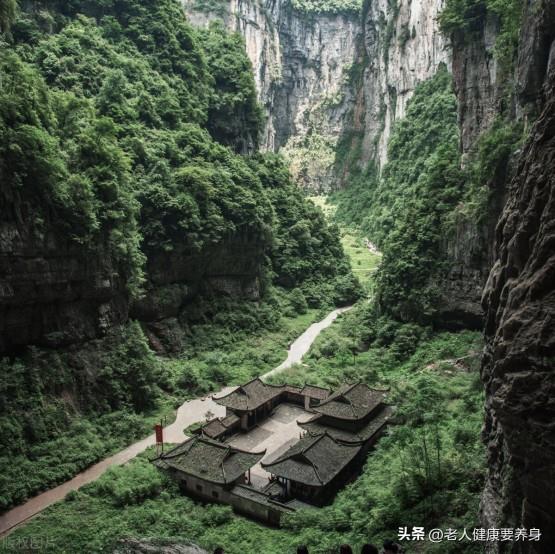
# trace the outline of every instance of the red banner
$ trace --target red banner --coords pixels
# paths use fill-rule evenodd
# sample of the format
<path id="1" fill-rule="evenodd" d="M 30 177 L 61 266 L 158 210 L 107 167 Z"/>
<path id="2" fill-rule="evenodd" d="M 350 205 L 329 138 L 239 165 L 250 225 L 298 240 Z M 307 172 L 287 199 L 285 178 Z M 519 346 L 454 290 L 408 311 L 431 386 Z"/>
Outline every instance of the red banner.
<path id="1" fill-rule="evenodd" d="M 161 424 L 156 424 L 154 430 L 155 428 L 156 442 L 158 444 L 163 443 L 163 428 Z"/>

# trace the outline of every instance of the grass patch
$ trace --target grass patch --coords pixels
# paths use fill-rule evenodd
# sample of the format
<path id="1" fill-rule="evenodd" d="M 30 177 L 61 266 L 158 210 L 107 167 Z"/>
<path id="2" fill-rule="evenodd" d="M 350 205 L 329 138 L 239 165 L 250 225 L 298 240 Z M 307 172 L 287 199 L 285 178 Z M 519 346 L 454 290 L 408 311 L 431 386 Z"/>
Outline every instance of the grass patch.
<path id="1" fill-rule="evenodd" d="M 355 227 L 347 226 L 343 224 L 340 228 L 340 234 L 342 247 L 349 260 L 353 272 L 367 291 L 371 290 L 374 274 L 378 269 L 381 259 L 381 253 L 371 250 L 367 244 L 367 239 L 362 231 Z M 310 200 L 321 209 L 329 220 L 333 220 L 337 209 L 337 206 L 329 202 L 326 196 L 321 195 L 309 197 Z"/>

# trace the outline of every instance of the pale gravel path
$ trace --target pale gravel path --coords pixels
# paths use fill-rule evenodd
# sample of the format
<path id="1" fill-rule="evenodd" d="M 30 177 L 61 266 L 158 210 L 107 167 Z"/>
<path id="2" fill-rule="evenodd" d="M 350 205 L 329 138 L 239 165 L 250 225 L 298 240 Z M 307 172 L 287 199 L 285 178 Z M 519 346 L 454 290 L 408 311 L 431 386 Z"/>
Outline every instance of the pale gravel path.
<path id="1" fill-rule="evenodd" d="M 70 491 L 75 490 L 97 479 L 110 467 L 124 464 L 135 457 L 149 447 L 155 445 L 155 436 L 153 434 L 133 444 L 121 451 L 91 466 L 71 479 L 60 485 L 37 495 L 23 504 L 12 509 L 0 516 L 0 537 L 5 536 L 10 532 L 51 505 L 63 499 Z M 215 403 L 210 397 L 188 400 L 178 408 L 175 421 L 164 429 L 164 440 L 169 443 L 180 443 L 187 437 L 182 431 L 189 426 L 205 419 L 205 415 L 209 410 L 216 417 L 221 417 L 225 415 L 225 408 Z M 290 346 L 286 360 L 276 368 L 260 377 L 266 378 L 289 368 L 300 361 L 310 348 L 312 344 L 321 331 L 330 326 L 337 317 L 352 307 L 343 307 L 335 310 L 328 314 L 324 319 L 309 326 Z M 225 387 L 214 396 L 223 396 L 236 387 Z"/>

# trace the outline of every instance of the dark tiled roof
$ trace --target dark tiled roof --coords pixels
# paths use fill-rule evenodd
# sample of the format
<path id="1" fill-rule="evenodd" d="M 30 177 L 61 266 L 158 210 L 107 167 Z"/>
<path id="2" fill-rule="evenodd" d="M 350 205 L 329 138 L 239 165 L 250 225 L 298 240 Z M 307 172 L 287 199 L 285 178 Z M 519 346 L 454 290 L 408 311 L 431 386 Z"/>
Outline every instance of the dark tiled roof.
<path id="1" fill-rule="evenodd" d="M 345 385 L 341 387 L 326 399 L 313 408 L 315 412 L 340 419 L 355 421 L 364 418 L 384 400 L 385 392 L 369 388 L 366 384 L 358 383 L 353 385 Z"/>
<path id="2" fill-rule="evenodd" d="M 312 398 L 323 400 L 327 398 L 330 394 L 330 390 L 325 388 L 307 384 L 302 388 L 301 394 L 306 395 Z"/>
<path id="3" fill-rule="evenodd" d="M 250 453 L 204 437 L 193 437 L 157 459 L 156 466 L 164 468 L 172 468 L 179 471 L 214 483 L 227 484 L 234 481 L 264 457 L 265 451 L 257 453 Z"/>
<path id="4" fill-rule="evenodd" d="M 261 464 L 263 468 L 275 475 L 312 486 L 322 486 L 328 483 L 353 459 L 360 450 L 361 446 L 357 444 L 341 444 L 325 433 L 314 437 L 309 435 L 301 439 L 273 462 Z"/>
<path id="5" fill-rule="evenodd" d="M 234 410 L 243 411 L 250 411 L 257 408 L 269 400 L 281 394 L 283 390 L 283 386 L 274 386 L 263 383 L 260 379 L 256 378 L 251 381 L 239 387 L 225 396 L 217 398 L 213 397 L 214 402 Z"/>
<path id="6" fill-rule="evenodd" d="M 284 503 L 271 499 L 269 494 L 245 485 L 237 485 L 231 490 L 231 494 L 244 498 L 265 506 L 269 506 L 275 509 L 287 513 L 295 510 L 293 507 L 289 507 Z"/>
<path id="7" fill-rule="evenodd" d="M 298 394 L 301 394 L 302 390 L 301 388 L 293 385 L 285 384 L 284 383 L 282 390 L 285 392 L 290 392 Z"/>
<path id="8" fill-rule="evenodd" d="M 210 421 L 201 428 L 202 433 L 209 437 L 214 438 L 218 437 L 227 430 L 222 424 L 219 418 Z"/>
<path id="9" fill-rule="evenodd" d="M 234 425 L 240 421 L 240 418 L 234 414 L 230 414 L 230 415 L 222 419 L 221 422 L 224 427 L 228 428 Z"/>
<path id="10" fill-rule="evenodd" d="M 239 419 L 234 413 L 224 418 L 216 418 L 210 421 L 204 425 L 201 429 L 202 433 L 211 438 L 216 438 L 223 434 L 231 427 L 239 421 Z"/>
<path id="11" fill-rule="evenodd" d="M 318 415 L 306 422 L 298 422 L 298 425 L 307 431 L 310 435 L 315 436 L 320 435 L 327 432 L 330 436 L 339 441 L 355 443 L 360 442 L 364 442 L 368 440 L 377 433 L 378 433 L 391 417 L 394 409 L 390 406 L 384 406 L 378 414 L 356 431 L 349 431 L 329 426 L 321 423 L 322 416 Z"/>

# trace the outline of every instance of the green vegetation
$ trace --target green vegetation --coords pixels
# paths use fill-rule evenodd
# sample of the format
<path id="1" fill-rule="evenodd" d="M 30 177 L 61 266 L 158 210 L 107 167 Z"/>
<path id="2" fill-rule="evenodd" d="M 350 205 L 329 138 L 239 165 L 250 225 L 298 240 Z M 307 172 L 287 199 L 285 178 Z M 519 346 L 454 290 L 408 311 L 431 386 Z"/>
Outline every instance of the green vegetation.
<path id="1" fill-rule="evenodd" d="M 523 137 L 522 125 L 511 123 L 500 117 L 479 139 L 467 158 L 462 169 L 458 145 L 458 130 L 456 116 L 456 102 L 451 86 L 451 77 L 444 67 L 433 78 L 419 85 L 408 105 L 406 117 L 396 122 L 389 141 L 388 161 L 380 173 L 371 162 L 364 170 L 353 164 L 347 186 L 332 196 L 332 202 L 337 204 L 336 217 L 339 222 L 357 227 L 377 245 L 384 254 L 376 278 L 377 312 L 402 322 L 433 323 L 441 300 L 438 284 L 446 270 L 444 242 L 464 221 L 483 222 L 499 199 L 494 193 L 505 179 L 511 154 L 515 151 Z M 344 160 L 350 155 L 340 152 Z"/>
<path id="2" fill-rule="evenodd" d="M 267 188 L 267 192 L 274 210 L 277 223 L 275 237 L 270 253 L 276 284 L 287 289 L 300 287 L 310 307 L 315 307 L 350 304 L 362 296 L 361 285 L 351 271 L 351 267 L 344 253 L 339 236 L 339 228 L 335 225 L 328 224 L 322 210 L 306 199 L 292 181 L 287 169 L 278 156 L 266 155 L 252 158 L 251 163 Z"/>
<path id="3" fill-rule="evenodd" d="M 269 554 L 293 552 L 296 545 L 306 542 L 315 554 L 322 554 L 346 541 L 357 548 L 369 539 L 376 541 L 396 536 L 398 525 L 417 525 L 460 528 L 476 526 L 477 509 L 483 476 L 483 449 L 480 440 L 482 394 L 477 369 L 477 353 L 481 347 L 479 334 L 470 332 L 434 334 L 421 328 L 415 337 L 415 326 L 403 325 L 388 328 L 373 321 L 366 302 L 361 304 L 320 336 L 305 364 L 273 379 L 335 386 L 347 380 L 360 379 L 372 385 L 391 387 L 390 398 L 398 407 L 396 422 L 369 458 L 361 476 L 341 492 L 331 506 L 318 510 L 301 511 L 288 518 L 284 529 L 275 530 L 233 515 L 229 507 L 198 504 L 180 494 L 174 483 L 163 476 L 142 457 L 125 466 L 112 469 L 96 482 L 71 495 L 13 534 L 14 540 L 40 536 L 52 539 L 52 552 L 106 552 L 121 537 L 151 537 L 193 541 L 209 549 L 221 544 L 232 554 L 263 552 Z M 436 546 L 426 543 L 426 552 L 474 552 L 470 543 L 444 543 Z M 379 331 L 370 342 L 364 331 L 373 327 Z M 0 552 L 8 552 L 3 544 Z"/>
<path id="4" fill-rule="evenodd" d="M 414 321 L 425 324 L 433 320 L 438 300 L 438 291 L 434 285 L 443 268 L 440 248 L 448 216 L 461 199 L 464 178 L 459 168 L 458 129 L 456 119 L 456 103 L 451 84 L 451 76 L 443 66 L 434 77 L 418 86 L 408 107 L 406 117 L 396 123 L 389 142 L 388 162 L 379 176 L 372 164 L 364 171 L 354 172 L 350 186 L 334 195 L 338 204 L 337 218 L 357 224 L 384 253 L 376 279 L 378 310 L 400 321 Z"/>
<path id="5" fill-rule="evenodd" d="M 368 285 L 378 269 L 381 259 L 381 255 L 375 251 L 370 249 L 366 239 L 361 232 L 354 230 L 342 230 L 341 236 L 344 249 L 348 257 L 351 261 L 353 271 L 362 283 Z"/>
<path id="6" fill-rule="evenodd" d="M 374 277 L 381 260 L 381 254 L 370 247 L 366 238 L 360 230 L 359 222 L 352 221 L 350 226 L 341 228 L 341 242 L 347 257 L 350 261 L 353 272 L 367 291 L 371 291 Z M 313 202 L 320 207 L 328 219 L 333 219 L 335 215 L 337 206 L 329 203 L 327 197 L 323 196 L 308 197 Z"/>
<path id="7" fill-rule="evenodd" d="M 327 136 L 325 132 L 321 133 L 318 129 L 318 123 L 313 113 L 308 115 L 310 128 L 305 136 L 292 136 L 280 150 L 289 166 L 293 179 L 305 190 L 317 192 L 325 189 L 326 182 L 334 165 L 335 149 L 335 142 L 333 137 Z M 320 113 L 318 117 L 322 117 L 325 113 Z"/>
<path id="8" fill-rule="evenodd" d="M 332 386 L 359 379 L 373 386 L 390 387 L 390 399 L 398 408 L 394 427 L 380 441 L 359 479 L 340 493 L 333 505 L 317 511 L 302 511 L 287 518 L 284 530 L 272 530 L 231 514 L 229 507 L 198 504 L 187 498 L 149 463 L 146 455 L 111 471 L 12 534 L 14 540 L 40 536 L 50 552 L 107 552 L 124 536 L 193 540 L 208 548 L 224 543 L 227 552 L 281 554 L 303 541 L 319 554 L 347 541 L 357 548 L 365 541 L 394 537 L 400 525 L 473 528 L 483 477 L 483 448 L 479 441 L 482 395 L 476 365 L 481 338 L 475 333 L 433 333 L 432 324 L 439 294 L 433 284 L 442 273 L 441 242 L 461 205 L 468 205 L 468 214 L 480 213 L 485 179 L 493 178 L 518 138 L 518 131 L 500 123 L 481 141 L 469 170 L 475 185 L 465 192 L 465 175 L 460 169 L 454 95 L 446 68 L 416 89 L 405 119 L 396 124 L 389 146 L 389 162 L 379 175 L 373 166 L 351 172 L 351 188 L 336 195 L 338 220 L 361 227 L 340 232 L 295 186 L 282 159 L 255 153 L 262 120 L 242 40 L 218 25 L 196 32 L 185 22 L 178 0 L 37 1 L 40 8 L 15 14 L 12 1 L 0 0 L 0 26 L 7 42 L 0 43 L 0 131 L 7 139 L 0 146 L 0 195 L 15 214 L 23 206 L 33 234 L 60 233 L 88 253 L 106 256 L 134 296 L 141 295 L 150 255 L 185 248 L 198 254 L 231 237 L 255 237 L 264 249 L 256 262 L 264 295 L 258 302 L 206 294 L 195 297 L 170 331 L 180 337 L 181 350 L 172 359 L 156 359 L 139 324 L 133 321 L 86 345 L 55 352 L 31 348 L 0 362 L 0 422 L 3 429 L 0 480 L 0 510 L 67 478 L 103 456 L 150 432 L 153 424 L 188 398 L 265 373 L 283 360 L 287 344 L 330 306 L 350 304 L 365 294 L 344 253 L 343 242 L 353 266 L 369 282 L 378 261 L 363 245 L 366 235 L 384 251 L 375 286 L 376 304 L 364 300 L 319 338 L 305 364 L 273 379 Z M 309 13 L 353 13 L 361 8 L 359 1 L 293 2 L 294 8 Z M 352 135 L 337 146 L 343 164 L 358 158 L 360 135 Z M 438 552 L 472 552 L 470 544 L 442 543 Z M 352 68 L 351 77 L 361 79 L 361 65 Z M 10 552 L 12 542 L 2 542 L 0 552 Z"/>
<path id="9" fill-rule="evenodd" d="M 457 33 L 462 37 L 466 37 L 471 41 L 474 34 L 482 29 L 487 17 L 497 18 L 499 24 L 499 32 L 496 37 L 495 48 L 495 53 L 502 67 L 509 71 L 515 59 L 523 10 L 523 3 L 519 0 L 447 0 L 446 4 L 439 17 L 440 28 L 445 34 L 450 35 Z"/>
<path id="10" fill-rule="evenodd" d="M 47 487 L 64 481 L 108 453 L 122 448 L 135 439 L 148 435 L 157 416 L 172 411 L 168 402 L 158 403 L 160 388 L 166 385 L 162 363 L 151 353 L 140 327 L 135 322 L 119 329 L 114 329 L 107 338 L 89 344 L 82 352 L 47 352 L 32 348 L 25 357 L 11 361 L 4 359 L 0 360 L 0 422 L 4 431 L 1 438 L 0 475 L 0 510 L 23 501 L 32 494 Z"/>
<path id="11" fill-rule="evenodd" d="M 215 14 L 222 17 L 226 14 L 228 6 L 227 0 L 194 0 L 193 6 L 195 10 L 199 11 L 199 12 Z"/>
<path id="12" fill-rule="evenodd" d="M 4 431 L 0 440 L 2 451 L 0 458 L 0 510 L 22 502 L 35 493 L 62 482 L 104 457 L 151 433 L 154 424 L 164 417 L 171 421 L 175 409 L 188 398 L 206 394 L 228 384 L 238 384 L 270 370 L 285 359 L 288 345 L 322 314 L 319 310 L 306 308 L 306 300 L 298 288 L 289 294 L 276 290 L 273 298 L 261 307 L 251 302 L 218 304 L 218 313 L 193 326 L 186 335 L 182 352 L 174 358 L 159 359 L 153 355 L 138 324 L 134 323 L 113 331 L 104 339 L 92 342 L 79 352 L 55 352 L 33 349 L 24 357 L 12 361 L 0 360 L 0 423 Z"/>
<path id="13" fill-rule="evenodd" d="M 0 0 L 0 33 L 9 33 L 11 26 L 15 20 L 16 16 L 17 6 L 16 0 Z"/>
<path id="14" fill-rule="evenodd" d="M 205 31 L 194 31 L 184 20 L 178 1 L 167 0 L 146 6 L 135 0 L 124 0 L 115 8 L 98 9 L 84 1 L 77 1 L 58 6 L 58 11 L 47 12 L 59 28 L 58 32 L 45 34 L 34 12 L 23 13 L 13 26 L 15 53 L 6 51 L 2 61 L 3 87 L 0 96 L 0 128 L 11 144 L 0 151 L 2 175 L 7 187 L 21 187 L 32 208 L 34 231 L 42 234 L 51 223 L 91 250 L 103 249 L 113 258 L 133 294 L 140 294 L 146 254 L 186 247 L 197 252 L 236 234 L 256 237 L 271 250 L 269 260 L 278 282 L 293 289 L 308 274 L 312 282 L 320 278 L 346 277 L 349 270 L 334 229 L 297 193 L 284 165 L 275 157 L 247 159 L 233 153 L 228 146 L 243 152 L 255 149 L 262 120 L 260 107 L 256 103 L 252 70 L 239 35 L 226 35 L 221 25 L 215 24 Z"/>
<path id="15" fill-rule="evenodd" d="M 465 187 L 464 194 L 459 204 L 449 217 L 453 226 L 462 221 L 475 221 L 482 223 L 486 221 L 492 201 L 496 183 L 504 182 L 510 158 L 524 138 L 523 125 L 498 118 L 491 127 L 480 136 L 475 147 L 471 153 L 465 167 Z"/>
<path id="16" fill-rule="evenodd" d="M 200 44 L 205 52 L 208 69 L 218 88 L 212 92 L 208 112 L 208 128 L 212 136 L 221 143 L 233 145 L 242 152 L 251 152 L 258 147 L 258 140 L 263 121 L 263 112 L 256 99 L 256 91 L 250 61 L 244 53 L 244 42 L 240 34 L 227 34 L 220 22 L 213 22 L 208 31 L 200 34 Z M 243 142 L 237 141 L 237 129 L 243 130 Z"/>
<path id="17" fill-rule="evenodd" d="M 310 14 L 323 14 L 327 13 L 332 14 L 357 14 L 361 11 L 362 5 L 362 0 L 291 0 L 292 6 L 298 11 Z"/>
<path id="18" fill-rule="evenodd" d="M 433 527 L 471 528 L 477 524 L 478 506 L 485 464 L 483 449 L 479 436 L 482 420 L 483 394 L 478 372 L 482 337 L 476 332 L 440 333 L 412 324 L 399 324 L 385 318 L 376 320 L 370 303 L 360 303 L 356 309 L 344 315 L 338 323 L 320 335 L 302 367 L 293 368 L 273 379 L 300 384 L 306 382 L 333 387 L 343 382 L 361 380 L 377 387 L 390 387 L 389 400 L 398 407 L 394 425 L 387 436 L 381 439 L 376 450 L 369 458 L 361 477 L 339 494 L 333 505 L 314 514 L 301 512 L 290 519 L 289 527 L 298 537 L 299 542 L 319 545 L 317 552 L 324 552 L 342 542 L 359 545 L 369 538 L 376 540 L 393 537 L 399 526 L 418 524 Z M 444 542 L 436 547 L 426 544 L 426 552 L 474 552 L 469 544 L 450 545 Z"/>
<path id="19" fill-rule="evenodd" d="M 311 322 L 320 309 L 355 301 L 363 293 L 343 252 L 337 227 L 327 224 L 323 213 L 298 192 L 282 160 L 274 155 L 238 155 L 256 150 L 262 119 L 255 92 L 251 67 L 239 35 L 227 35 L 220 24 L 198 32 L 187 23 L 178 0 L 56 1 L 22 5 L 17 17 L 6 0 L 0 4 L 0 20 L 7 42 L 0 42 L 0 134 L 0 197 L 5 207 L 39 241 L 50 234 L 65 238 L 85 255 L 106 260 L 133 297 L 142 295 L 149 256 L 184 248 L 197 255 L 232 237 L 253 237 L 263 247 L 251 262 L 259 271 L 263 295 L 259 303 L 207 295 L 196 297 L 170 331 L 181 338 L 182 350 L 174 360 L 155 359 L 140 326 L 134 322 L 112 331 L 103 339 L 57 352 L 28 349 L 0 362 L 0 420 L 5 430 L 2 438 L 0 510 L 22 501 L 31 494 L 66 479 L 107 454 L 150 432 L 154 421 L 170 412 L 189 395 L 206 393 L 222 384 L 241 381 L 275 367 L 284 357 L 287 343 Z"/>

